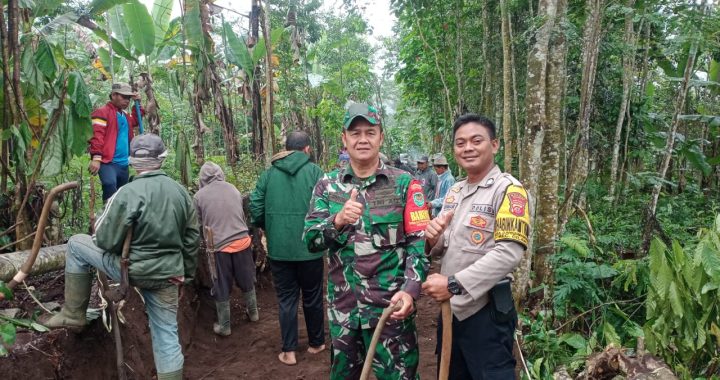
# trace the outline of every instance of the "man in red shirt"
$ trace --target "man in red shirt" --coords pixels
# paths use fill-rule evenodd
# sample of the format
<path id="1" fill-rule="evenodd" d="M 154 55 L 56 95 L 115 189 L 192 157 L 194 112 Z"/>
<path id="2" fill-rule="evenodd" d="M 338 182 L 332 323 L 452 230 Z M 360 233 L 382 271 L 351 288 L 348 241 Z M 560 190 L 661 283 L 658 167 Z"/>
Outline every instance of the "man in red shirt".
<path id="1" fill-rule="evenodd" d="M 130 104 L 132 98 L 139 102 L 140 96 L 134 92 L 128 83 L 116 83 L 111 86 L 110 101 L 92 113 L 92 121 L 93 135 L 89 141 L 89 151 L 92 158 L 88 168 L 91 174 L 98 174 L 102 183 L 103 195 L 103 202 L 107 201 L 119 188 L 128 182 L 129 144 L 133 137 L 133 128 L 137 126 L 140 116 L 134 107 L 131 115 L 125 111 Z"/>

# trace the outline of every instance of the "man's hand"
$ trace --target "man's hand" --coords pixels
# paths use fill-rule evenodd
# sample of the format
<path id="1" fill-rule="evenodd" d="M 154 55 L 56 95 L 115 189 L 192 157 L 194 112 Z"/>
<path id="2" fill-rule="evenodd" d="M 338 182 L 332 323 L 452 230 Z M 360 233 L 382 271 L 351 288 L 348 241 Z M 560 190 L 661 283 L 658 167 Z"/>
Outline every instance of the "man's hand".
<path id="1" fill-rule="evenodd" d="M 437 301 L 440 302 L 450 299 L 453 295 L 448 291 L 448 279 L 446 276 L 439 274 L 435 273 L 428 276 L 426 281 L 422 284 L 422 288 L 425 293 Z"/>
<path id="2" fill-rule="evenodd" d="M 336 214 L 334 222 L 334 226 L 338 231 L 346 225 L 356 223 L 363 214 L 363 204 L 357 201 L 357 197 L 358 193 L 357 189 L 352 189 L 351 192 L 350 199 L 346 201 L 341 211 Z"/>
<path id="3" fill-rule="evenodd" d="M 432 247 L 436 244 L 439 238 L 443 233 L 450 223 L 454 214 L 454 211 L 448 211 L 450 212 L 443 213 L 436 218 L 431 220 L 427 226 L 425 231 L 425 235 L 427 243 Z"/>
<path id="4" fill-rule="evenodd" d="M 92 175 L 96 175 L 100 169 L 101 161 L 97 160 L 91 160 L 88 167 L 88 170 Z"/>
<path id="5" fill-rule="evenodd" d="M 394 294 L 390 301 L 390 305 L 394 305 L 400 300 L 402 300 L 403 304 L 401 308 L 390 315 L 390 319 L 401 320 L 406 318 L 413 312 L 414 308 L 414 301 L 411 295 L 404 291 L 399 291 Z"/>

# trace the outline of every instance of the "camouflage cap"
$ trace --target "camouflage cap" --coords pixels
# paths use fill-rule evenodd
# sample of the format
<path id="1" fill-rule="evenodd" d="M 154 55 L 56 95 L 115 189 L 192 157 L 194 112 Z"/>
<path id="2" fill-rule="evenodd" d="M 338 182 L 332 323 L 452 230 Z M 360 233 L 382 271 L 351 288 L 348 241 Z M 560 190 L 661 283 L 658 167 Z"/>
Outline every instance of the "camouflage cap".
<path id="1" fill-rule="evenodd" d="M 373 125 L 381 125 L 381 121 L 376 108 L 366 103 L 350 103 L 347 108 L 344 118 L 343 127 L 344 129 L 348 129 L 353 120 L 355 120 L 358 116 L 363 118 Z"/>

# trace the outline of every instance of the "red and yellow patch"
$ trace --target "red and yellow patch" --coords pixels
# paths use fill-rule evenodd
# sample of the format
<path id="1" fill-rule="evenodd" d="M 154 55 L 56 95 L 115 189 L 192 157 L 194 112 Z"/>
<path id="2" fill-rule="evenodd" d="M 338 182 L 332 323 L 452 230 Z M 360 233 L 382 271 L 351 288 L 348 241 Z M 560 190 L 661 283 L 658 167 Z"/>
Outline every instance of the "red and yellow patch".
<path id="1" fill-rule="evenodd" d="M 470 217 L 470 225 L 476 227 L 481 228 L 485 228 L 487 225 L 487 220 L 486 220 L 480 216 Z"/>
<path id="2" fill-rule="evenodd" d="M 470 239 L 474 244 L 478 245 L 482 243 L 485 239 L 484 235 L 483 235 L 482 231 L 478 230 L 473 230 L 470 235 Z"/>
<path id="3" fill-rule="evenodd" d="M 422 187 L 417 180 L 413 180 L 408 187 L 408 189 L 404 211 L 404 229 L 406 233 L 411 233 L 423 231 L 431 219 L 422 191 Z M 417 200 L 421 200 L 421 202 L 417 202 Z"/>
<path id="4" fill-rule="evenodd" d="M 527 198 L 524 193 L 514 192 L 507 192 L 507 198 L 510 202 L 509 209 L 512 214 L 516 216 L 521 217 L 525 214 L 525 209 L 527 202 Z"/>

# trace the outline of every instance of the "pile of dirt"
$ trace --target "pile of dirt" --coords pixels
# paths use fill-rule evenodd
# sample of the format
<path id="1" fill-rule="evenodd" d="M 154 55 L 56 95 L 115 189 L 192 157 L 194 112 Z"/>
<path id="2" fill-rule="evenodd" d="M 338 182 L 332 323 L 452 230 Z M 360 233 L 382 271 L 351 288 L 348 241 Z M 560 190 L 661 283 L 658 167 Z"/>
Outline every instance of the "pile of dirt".
<path id="1" fill-rule="evenodd" d="M 257 322 L 250 322 L 244 312 L 245 308 L 240 290 L 235 289 L 231 297 L 232 311 L 232 336 L 220 337 L 212 333 L 212 325 L 215 320 L 214 304 L 207 293 L 207 289 L 186 289 L 180 303 L 179 326 L 185 359 L 185 377 L 189 379 L 322 379 L 329 377 L 330 350 L 314 355 L 307 353 L 307 335 L 301 309 L 299 315 L 299 340 L 298 365 L 286 366 L 278 361 L 277 356 L 281 348 L 277 303 L 269 275 L 260 276 L 257 291 L 261 319 Z M 61 379 L 117 379 L 115 350 L 112 335 L 105 328 L 100 320 L 95 320 L 81 333 L 77 334 L 63 329 L 45 333 L 21 331 L 9 357 L 0 358 L 0 371 L 4 378 Z M 130 292 L 122 312 L 128 322 L 121 326 L 125 359 L 129 379 L 152 379 L 155 374 L 149 331 L 142 301 L 136 292 Z M 419 372 L 422 378 L 436 378 L 436 359 L 434 354 L 439 306 L 426 296 L 418 301 L 417 322 L 421 352 Z M 43 296 L 41 301 L 62 301 L 63 278 L 61 272 L 55 272 L 32 279 L 31 283 Z M 19 307 L 30 312 L 36 307 L 32 300 L 23 296 L 24 291 L 19 290 L 17 301 L 0 303 L 0 308 Z M 90 305 L 96 304 L 98 300 L 94 298 Z M 329 340 L 326 324 L 326 338 Z"/>

